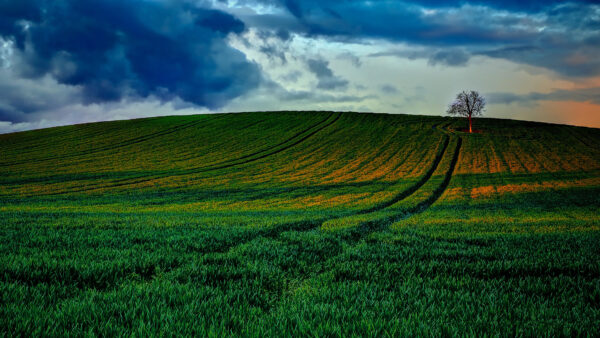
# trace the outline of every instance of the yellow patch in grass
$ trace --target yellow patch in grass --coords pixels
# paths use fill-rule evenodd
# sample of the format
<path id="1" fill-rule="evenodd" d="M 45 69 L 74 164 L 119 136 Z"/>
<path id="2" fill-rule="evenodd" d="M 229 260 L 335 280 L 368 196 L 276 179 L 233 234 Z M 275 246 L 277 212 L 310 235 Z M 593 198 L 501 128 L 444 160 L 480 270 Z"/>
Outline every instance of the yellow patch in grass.
<path id="1" fill-rule="evenodd" d="M 530 183 L 512 184 L 497 186 L 485 186 L 472 188 L 471 193 L 471 198 L 488 198 L 492 196 L 496 193 L 500 195 L 511 193 L 535 192 L 549 190 L 588 186 L 600 185 L 600 177 L 591 178 L 568 181 L 550 181 Z"/>

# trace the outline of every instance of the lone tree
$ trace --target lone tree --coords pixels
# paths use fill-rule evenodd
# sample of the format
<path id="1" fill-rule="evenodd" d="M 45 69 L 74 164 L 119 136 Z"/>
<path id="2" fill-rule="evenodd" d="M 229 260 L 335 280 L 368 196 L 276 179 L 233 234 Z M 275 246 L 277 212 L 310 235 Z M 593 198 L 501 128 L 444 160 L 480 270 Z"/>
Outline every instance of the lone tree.
<path id="1" fill-rule="evenodd" d="M 468 117 L 469 125 L 469 133 L 472 133 L 472 117 L 481 116 L 485 109 L 485 98 L 476 91 L 471 90 L 470 92 L 463 91 L 457 95 L 456 99 L 450 104 L 448 108 L 447 113 L 451 115 L 457 115 L 461 116 Z"/>

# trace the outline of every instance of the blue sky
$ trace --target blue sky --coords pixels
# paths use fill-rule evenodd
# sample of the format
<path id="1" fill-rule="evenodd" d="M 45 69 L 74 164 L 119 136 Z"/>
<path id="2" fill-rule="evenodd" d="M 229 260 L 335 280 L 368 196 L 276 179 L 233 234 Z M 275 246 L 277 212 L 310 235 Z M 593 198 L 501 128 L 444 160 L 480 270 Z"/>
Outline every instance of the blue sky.
<path id="1" fill-rule="evenodd" d="M 103 0 L 0 0 L 0 132 L 4 132 L 83 122 L 162 115 L 264 110 L 341 110 L 442 115 L 447 104 L 459 90 L 478 89 L 488 100 L 487 116 L 564 123 L 600 127 L 600 30 L 600 6 L 591 1 L 465 1 L 237 0 L 188 1 L 147 0 L 143 1 Z"/>

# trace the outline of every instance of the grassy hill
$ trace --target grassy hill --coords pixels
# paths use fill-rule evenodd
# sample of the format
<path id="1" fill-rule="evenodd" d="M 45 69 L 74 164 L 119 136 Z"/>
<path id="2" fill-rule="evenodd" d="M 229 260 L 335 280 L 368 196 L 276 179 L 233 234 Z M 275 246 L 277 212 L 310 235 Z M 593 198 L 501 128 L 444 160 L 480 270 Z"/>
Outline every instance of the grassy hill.
<path id="1" fill-rule="evenodd" d="M 0 135 L 0 329 L 5 334 L 121 334 L 276 335 L 409 335 L 472 334 L 531 335 L 542 332 L 554 335 L 600 334 L 600 130 L 586 128 L 506 120 L 477 119 L 478 135 L 460 132 L 466 121 L 443 117 L 325 112 L 264 112 L 256 113 L 179 116 L 84 124 Z"/>

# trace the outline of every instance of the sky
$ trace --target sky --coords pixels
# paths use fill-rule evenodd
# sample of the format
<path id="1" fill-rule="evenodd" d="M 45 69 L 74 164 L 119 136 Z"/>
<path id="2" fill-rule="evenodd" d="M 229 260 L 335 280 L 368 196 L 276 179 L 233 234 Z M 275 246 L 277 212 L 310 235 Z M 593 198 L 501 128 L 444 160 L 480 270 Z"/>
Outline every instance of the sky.
<path id="1" fill-rule="evenodd" d="M 165 115 L 276 110 L 323 110 L 442 115 L 457 93 L 463 90 L 478 90 L 489 104 L 483 116 L 600 127 L 600 4 L 596 1 L 499 1 L 481 0 L 463 1 L 243 0 L 0 0 L 0 133 L 87 122 Z"/>

